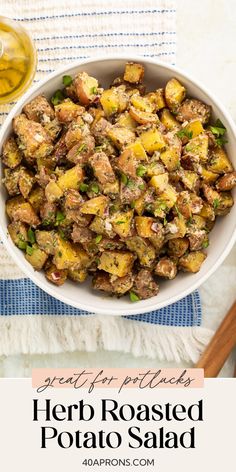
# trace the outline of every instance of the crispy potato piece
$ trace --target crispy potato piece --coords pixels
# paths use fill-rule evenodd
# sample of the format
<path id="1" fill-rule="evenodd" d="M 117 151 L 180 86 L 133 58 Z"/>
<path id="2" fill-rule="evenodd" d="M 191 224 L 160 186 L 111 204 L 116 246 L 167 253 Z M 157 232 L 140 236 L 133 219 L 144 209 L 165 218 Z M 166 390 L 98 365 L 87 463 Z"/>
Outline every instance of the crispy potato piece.
<path id="1" fill-rule="evenodd" d="M 80 164 L 77 164 L 77 165 L 70 169 L 64 172 L 58 179 L 57 184 L 62 191 L 64 192 L 69 189 L 78 189 L 80 184 L 83 180 L 84 176 L 84 173 L 82 168 Z"/>
<path id="2" fill-rule="evenodd" d="M 130 106 L 129 112 L 131 117 L 138 123 L 142 125 L 149 124 L 157 124 L 159 120 L 158 116 L 154 113 L 143 111 L 132 106 Z"/>
<path id="3" fill-rule="evenodd" d="M 226 153 L 222 148 L 218 147 L 213 149 L 210 156 L 210 160 L 207 167 L 208 170 L 221 174 L 222 174 L 234 171 L 231 163 Z"/>
<path id="4" fill-rule="evenodd" d="M 101 184 L 112 183 L 116 181 L 115 175 L 109 160 L 107 156 L 104 152 L 100 151 L 102 152 L 97 152 L 92 155 L 89 159 L 89 161 L 93 169 L 95 177 L 96 177 Z"/>
<path id="5" fill-rule="evenodd" d="M 233 173 L 228 173 L 223 176 L 217 180 L 216 185 L 216 189 L 220 191 L 228 191 L 233 189 L 236 185 L 236 172 L 231 172 Z"/>
<path id="6" fill-rule="evenodd" d="M 58 286 L 60 286 L 64 284 L 67 278 L 68 272 L 67 270 L 60 270 L 53 264 L 52 263 L 45 271 L 45 275 L 48 280 L 54 284 Z"/>
<path id="7" fill-rule="evenodd" d="M 165 98 L 167 105 L 170 109 L 175 111 L 179 106 L 184 99 L 186 94 L 186 90 L 184 86 L 176 79 L 172 77 L 167 83 L 165 87 Z"/>
<path id="8" fill-rule="evenodd" d="M 19 180 L 22 167 L 18 167 L 14 169 L 10 169 L 6 168 L 4 170 L 4 177 L 3 182 L 10 197 L 11 196 L 16 196 L 20 194 L 19 184 Z"/>
<path id="9" fill-rule="evenodd" d="M 42 123 L 43 124 L 47 123 L 51 121 L 55 118 L 55 114 L 53 109 L 49 103 L 44 95 L 39 95 L 33 99 L 28 103 L 24 106 L 23 111 L 29 120 L 31 120 Z"/>
<path id="10" fill-rule="evenodd" d="M 177 266 L 175 262 L 169 258 L 168 257 L 164 257 L 160 259 L 155 267 L 155 274 L 159 276 L 159 277 L 163 277 L 168 279 L 171 280 L 175 278 L 177 274 Z"/>
<path id="11" fill-rule="evenodd" d="M 17 222 L 13 222 L 8 225 L 8 231 L 13 243 L 21 249 L 25 249 L 27 244 L 28 237 L 27 232 L 27 228 L 25 224 L 20 222 L 21 221 L 15 221 Z"/>
<path id="12" fill-rule="evenodd" d="M 136 84 L 141 83 L 144 75 L 144 68 L 141 64 L 130 62 L 125 65 L 124 80 L 133 84 Z"/>
<path id="13" fill-rule="evenodd" d="M 172 185 L 168 184 L 165 189 L 158 197 L 155 202 L 155 208 L 154 215 L 157 216 L 164 217 L 165 215 L 165 211 L 167 211 L 171 209 L 175 204 L 177 200 L 177 193 Z M 158 208 L 160 208 L 161 212 L 159 215 L 158 211 Z M 164 210 L 164 216 L 163 213 L 162 213 Z"/>
<path id="14" fill-rule="evenodd" d="M 116 114 L 119 110 L 119 95 L 117 92 L 116 88 L 110 88 L 112 89 L 104 90 L 102 93 L 100 99 L 101 104 L 106 117 L 110 117 L 111 115 Z"/>
<path id="15" fill-rule="evenodd" d="M 202 166 L 201 168 L 201 172 L 200 174 L 204 182 L 210 183 L 214 183 L 218 178 L 219 176 L 220 175 L 216 173 L 209 170 Z"/>
<path id="16" fill-rule="evenodd" d="M 154 151 L 158 151 L 162 150 L 166 147 L 166 143 L 162 134 L 155 128 L 150 128 L 150 129 L 141 133 L 140 137 L 142 144 L 144 148 L 149 154 L 153 154 Z"/>
<path id="17" fill-rule="evenodd" d="M 188 191 L 183 191 L 178 194 L 177 199 L 176 205 L 178 209 L 179 212 L 188 220 L 192 215 L 192 208 L 191 204 L 190 195 Z"/>
<path id="18" fill-rule="evenodd" d="M 193 138 L 197 137 L 198 136 L 205 131 L 204 130 L 204 129 L 201 121 L 197 119 L 198 120 L 193 120 L 191 121 L 186 125 L 182 128 L 185 133 L 185 136 L 189 134 Z"/>
<path id="19" fill-rule="evenodd" d="M 215 219 L 215 215 L 213 207 L 205 202 L 204 201 L 201 211 L 199 212 L 199 216 L 200 216 L 211 221 L 214 221 Z"/>
<path id="20" fill-rule="evenodd" d="M 134 280 L 134 284 L 132 290 L 140 299 L 146 299 L 157 295 L 159 291 L 159 286 L 155 280 L 154 279 L 152 274 L 150 270 L 146 269 L 141 269 L 135 277 Z"/>
<path id="21" fill-rule="evenodd" d="M 54 180 L 51 180 L 47 185 L 45 189 L 45 195 L 48 202 L 53 203 L 59 200 L 63 196 L 63 192 L 61 189 Z"/>
<path id="22" fill-rule="evenodd" d="M 29 251 L 28 253 L 26 248 L 25 258 L 33 267 L 35 270 L 40 271 L 43 267 L 46 261 L 47 261 L 48 255 L 43 251 L 39 248 L 37 244 L 34 244 L 30 249 L 30 253 Z"/>
<path id="23" fill-rule="evenodd" d="M 206 258 L 206 254 L 201 251 L 194 251 L 182 256 L 179 260 L 179 268 L 184 271 L 187 272 L 197 273 L 200 269 L 202 264 Z"/>
<path id="24" fill-rule="evenodd" d="M 205 124 L 209 122 L 211 111 L 211 107 L 208 105 L 196 99 L 185 99 L 178 109 L 176 116 L 176 119 L 181 122 L 196 120 L 198 120 Z"/>
<path id="25" fill-rule="evenodd" d="M 128 111 L 123 112 L 125 113 L 120 114 L 117 120 L 116 119 L 116 124 L 120 126 L 120 127 L 124 127 L 129 129 L 132 131 L 134 131 L 137 126 L 137 122 L 132 118 Z"/>
<path id="26" fill-rule="evenodd" d="M 136 174 L 138 163 L 138 162 L 135 157 L 133 152 L 132 149 L 129 149 L 125 148 L 118 158 L 117 163 L 118 168 L 126 175 L 131 177 L 136 178 L 137 174 Z"/>
<path id="27" fill-rule="evenodd" d="M 11 137 L 7 139 L 3 145 L 2 161 L 5 165 L 11 169 L 15 169 L 21 162 L 23 157 L 23 155 L 16 142 L 14 138 L 15 137 Z"/>
<path id="28" fill-rule="evenodd" d="M 204 183 L 202 186 L 203 192 L 206 199 L 209 203 L 211 205 L 216 206 L 219 204 L 220 198 L 220 194 L 209 185 Z"/>
<path id="29" fill-rule="evenodd" d="M 57 240 L 56 239 L 56 235 L 55 231 L 37 230 L 36 229 L 35 235 L 36 241 L 40 249 L 42 249 L 46 254 L 50 255 L 54 255 L 55 253 Z"/>
<path id="30" fill-rule="evenodd" d="M 63 269 L 67 269 L 71 267 L 77 269 L 87 268 L 90 262 L 90 258 L 84 249 L 77 244 L 73 244 L 68 241 L 63 240 L 60 236 L 57 236 L 55 256 L 54 254 L 53 262 L 59 270 Z"/>
<path id="31" fill-rule="evenodd" d="M 43 204 L 45 198 L 44 191 L 40 186 L 35 186 L 30 193 L 28 197 L 28 201 L 29 201 L 33 208 L 36 213 L 39 213 L 40 209 Z"/>
<path id="32" fill-rule="evenodd" d="M 65 143 L 68 150 L 69 150 L 74 146 L 81 140 L 82 136 L 82 134 L 81 123 L 76 121 L 72 121 L 69 126 L 67 131 L 65 135 Z"/>
<path id="33" fill-rule="evenodd" d="M 96 78 L 90 76 L 85 72 L 80 72 L 75 78 L 73 82 L 75 87 L 75 90 L 81 104 L 84 105 L 88 105 L 92 102 L 94 101 L 98 94 L 98 82 Z"/>
<path id="34" fill-rule="evenodd" d="M 146 185 L 141 177 L 136 177 L 135 179 L 133 178 L 128 180 L 127 184 L 122 183 L 121 181 L 120 190 L 120 199 L 122 204 L 129 204 L 134 201 L 138 199 L 146 188 Z"/>
<path id="35" fill-rule="evenodd" d="M 173 217 L 175 218 L 171 221 L 167 223 L 166 228 L 166 233 L 167 231 L 166 238 L 168 240 L 178 238 L 182 238 L 185 236 L 187 229 L 184 218 L 180 215 L 181 216 Z"/>
<path id="36" fill-rule="evenodd" d="M 158 111 L 162 109 L 166 106 L 164 90 L 163 88 L 160 88 L 156 90 L 156 91 L 148 93 L 146 96 L 150 102 L 154 105 L 155 109 L 155 111 Z"/>
<path id="37" fill-rule="evenodd" d="M 206 163 L 208 160 L 208 138 L 207 134 L 202 134 L 190 139 L 190 140 L 186 146 L 185 145 L 184 153 L 191 157 L 192 159 L 196 158 L 201 162 Z"/>
<path id="38" fill-rule="evenodd" d="M 181 169 L 180 173 L 179 171 L 180 178 L 186 188 L 192 191 L 196 191 L 199 185 L 199 178 L 197 174 L 195 172 L 183 169 Z"/>
<path id="39" fill-rule="evenodd" d="M 109 202 L 109 198 L 105 196 L 102 195 L 97 197 L 92 198 L 84 203 L 82 204 L 80 209 L 81 213 L 90 214 L 100 216 L 102 216 Z"/>
<path id="40" fill-rule="evenodd" d="M 152 266 L 156 256 L 155 250 L 151 243 L 146 239 L 142 238 L 139 236 L 134 236 L 125 240 L 125 242 L 129 250 L 135 253 L 136 253 L 139 259 L 141 265 L 149 267 Z"/>
<path id="41" fill-rule="evenodd" d="M 155 236 L 155 231 L 151 228 L 154 227 L 155 227 L 155 219 L 151 217 L 143 216 L 136 216 L 135 219 L 135 224 L 138 235 L 143 238 L 150 238 L 154 236 Z"/>
<path id="42" fill-rule="evenodd" d="M 206 231 L 204 230 L 196 230 L 198 231 L 193 231 L 188 234 L 188 236 L 190 247 L 190 251 L 194 251 L 203 249 L 205 243 L 206 244 L 208 245 L 209 243 Z"/>
<path id="43" fill-rule="evenodd" d="M 110 238 L 111 238 L 115 237 L 115 233 L 113 230 L 112 224 L 106 219 L 104 219 L 96 215 L 89 227 L 91 230 L 98 234 L 104 235 L 109 237 Z"/>
<path id="44" fill-rule="evenodd" d="M 102 185 L 102 190 L 103 194 L 110 196 L 112 198 L 119 194 L 119 181 L 116 179 L 113 183 L 108 182 Z"/>
<path id="45" fill-rule="evenodd" d="M 17 136 L 20 142 L 20 148 L 25 156 L 33 159 L 37 159 L 48 155 L 52 152 L 53 148 L 51 140 L 49 136 L 41 124 L 34 121 L 28 120 L 24 114 L 20 114 L 13 119 L 13 129 Z"/>
<path id="46" fill-rule="evenodd" d="M 77 282 L 81 283 L 85 281 L 88 275 L 88 272 L 84 269 L 79 269 L 69 268 L 68 271 L 68 277 L 72 280 L 76 282 Z"/>
<path id="47" fill-rule="evenodd" d="M 6 210 L 8 215 L 11 220 L 16 221 L 20 221 L 24 223 L 28 224 L 33 227 L 36 227 L 39 223 L 40 225 L 40 221 L 37 215 L 29 202 L 26 202 L 23 197 L 14 197 L 6 202 Z"/>
<path id="48" fill-rule="evenodd" d="M 131 97 L 130 102 L 134 107 L 135 108 L 141 111 L 152 113 L 154 112 L 156 107 L 155 106 L 151 100 L 149 100 L 148 96 L 140 96 L 140 94 L 138 93 L 134 93 Z"/>
<path id="49" fill-rule="evenodd" d="M 125 128 L 119 127 L 116 125 L 114 126 L 108 130 L 107 135 L 118 149 L 122 149 L 122 148 L 135 140 L 135 134 L 134 132 L 130 130 Z"/>
<path id="50" fill-rule="evenodd" d="M 137 159 L 139 161 L 146 161 L 148 160 L 146 152 L 140 140 L 138 139 L 135 140 L 135 141 L 128 145 L 125 149 L 126 150 L 131 150 L 136 160 Z"/>
<path id="51" fill-rule="evenodd" d="M 179 168 L 180 166 L 180 155 L 179 151 L 176 148 L 170 147 L 165 150 L 165 151 L 161 153 L 160 158 L 163 163 L 168 171 L 171 172 L 172 172 Z"/>
<path id="52" fill-rule="evenodd" d="M 120 211 L 113 214 L 110 220 L 114 231 L 117 234 L 122 238 L 125 238 L 129 236 L 131 231 L 131 224 L 133 217 L 133 210 L 129 210 L 124 212 Z"/>
<path id="53" fill-rule="evenodd" d="M 55 115 L 57 119 L 60 123 L 67 124 L 68 124 L 74 120 L 79 116 L 80 116 L 84 113 L 85 109 L 80 105 L 76 104 L 72 101 L 70 99 L 66 99 L 61 103 L 55 106 Z"/>
<path id="54" fill-rule="evenodd" d="M 122 277 L 126 275 L 131 272 L 134 260 L 134 256 L 131 252 L 108 251 L 104 251 L 100 258 L 100 262 L 98 266 L 99 269 L 117 276 Z"/>
<path id="55" fill-rule="evenodd" d="M 169 177 L 168 173 L 163 173 L 152 177 L 149 182 L 149 185 L 153 187 L 154 187 L 156 194 L 158 194 L 158 195 L 164 191 L 167 187 L 169 182 Z"/>
<path id="56" fill-rule="evenodd" d="M 179 258 L 185 254 L 189 247 L 189 242 L 187 238 L 185 237 L 181 238 L 178 238 L 172 239 L 168 241 L 168 253 L 171 257 L 175 258 Z"/>
<path id="57" fill-rule="evenodd" d="M 161 111 L 160 119 L 161 123 L 169 130 L 178 129 L 180 128 L 180 124 L 179 123 L 175 118 L 175 116 L 171 113 L 169 109 L 165 108 Z"/>
<path id="58" fill-rule="evenodd" d="M 77 164 L 83 165 L 87 163 L 90 155 L 93 153 L 95 146 L 95 141 L 93 136 L 89 134 L 87 135 L 82 137 L 81 140 L 70 149 L 66 157 L 67 160 L 72 163 Z"/>
<path id="59" fill-rule="evenodd" d="M 223 216 L 229 213 L 230 209 L 234 204 L 234 201 L 230 192 L 221 192 L 220 195 L 220 199 L 218 203 L 217 201 L 217 205 L 215 204 L 215 210 L 214 210 L 216 215 Z M 216 201 L 214 202 L 215 203 L 216 203 Z"/>
<path id="60" fill-rule="evenodd" d="M 35 178 L 33 173 L 29 170 L 24 168 L 22 168 L 20 172 L 19 181 L 18 183 L 20 191 L 24 198 L 26 199 L 29 195 L 32 189 L 35 182 Z"/>

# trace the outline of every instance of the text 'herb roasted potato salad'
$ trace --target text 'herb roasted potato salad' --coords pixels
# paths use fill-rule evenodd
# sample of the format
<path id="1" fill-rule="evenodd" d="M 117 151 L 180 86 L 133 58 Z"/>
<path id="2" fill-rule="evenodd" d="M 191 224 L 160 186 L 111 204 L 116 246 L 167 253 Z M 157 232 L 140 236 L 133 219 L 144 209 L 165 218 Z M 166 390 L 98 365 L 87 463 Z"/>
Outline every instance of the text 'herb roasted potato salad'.
<path id="1" fill-rule="evenodd" d="M 91 274 L 94 289 L 120 296 L 128 293 L 132 302 L 158 295 L 160 278 L 174 279 L 179 271 L 198 272 L 206 257 L 205 250 L 209 244 L 209 234 L 214 225 L 216 217 L 226 215 L 234 203 L 230 191 L 236 184 L 236 174 L 224 149 L 226 129 L 221 122 L 211 123 L 211 106 L 188 96 L 185 87 L 175 78 L 171 78 L 164 87 L 147 93 L 143 83 L 144 69 L 141 64 L 127 63 L 123 77 L 116 78 L 110 88 L 104 90 L 95 78 L 83 72 L 72 78 L 67 75 L 63 77 L 64 88 L 55 92 L 50 101 L 40 94 L 23 108 L 22 113 L 13 119 L 13 133 L 3 145 L 4 183 L 9 196 L 5 207 L 10 221 L 8 231 L 15 245 L 25 253 L 25 257 L 35 270 L 43 269 L 48 280 L 59 286 L 69 279 L 81 283 Z"/>

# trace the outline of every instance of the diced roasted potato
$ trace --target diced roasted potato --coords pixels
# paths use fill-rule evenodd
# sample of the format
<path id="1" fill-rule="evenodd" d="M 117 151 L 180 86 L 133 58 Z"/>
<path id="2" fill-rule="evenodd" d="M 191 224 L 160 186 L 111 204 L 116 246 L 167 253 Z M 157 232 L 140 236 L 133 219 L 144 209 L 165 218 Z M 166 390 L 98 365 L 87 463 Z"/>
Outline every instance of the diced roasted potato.
<path id="1" fill-rule="evenodd" d="M 180 215 L 181 216 L 174 217 L 174 219 L 167 223 L 166 228 L 166 239 L 168 240 L 178 238 L 183 238 L 185 235 L 187 230 L 184 218 Z"/>
<path id="2" fill-rule="evenodd" d="M 162 109 L 166 106 L 164 89 L 162 88 L 160 88 L 156 90 L 156 91 L 148 93 L 147 96 L 150 102 L 154 104 L 152 105 L 155 105 L 155 110 L 158 111 Z"/>
<path id="3" fill-rule="evenodd" d="M 17 136 L 20 142 L 20 148 L 25 156 L 33 159 L 37 159 L 48 155 L 52 152 L 53 148 L 51 140 L 49 136 L 41 124 L 33 121 L 28 120 L 24 114 L 16 116 L 13 120 L 13 129 Z"/>
<path id="4" fill-rule="evenodd" d="M 102 192 L 106 195 L 110 196 L 112 198 L 119 194 L 119 182 L 117 179 L 113 182 L 108 182 L 102 185 Z"/>
<path id="5" fill-rule="evenodd" d="M 172 77 L 167 83 L 165 87 L 165 98 L 167 105 L 170 109 L 176 111 L 179 106 L 184 99 L 186 94 L 186 90 L 184 86 L 176 79 Z"/>
<path id="6" fill-rule="evenodd" d="M 133 106 L 140 111 L 149 112 L 151 113 L 155 111 L 155 106 L 151 100 L 149 100 L 148 96 L 142 96 L 138 93 L 134 93 L 131 97 L 130 101 Z"/>
<path id="7" fill-rule="evenodd" d="M 138 235 L 143 238 L 150 238 L 154 236 L 155 236 L 155 231 L 151 228 L 154 227 L 155 227 L 155 219 L 151 217 L 143 216 L 136 216 L 135 219 L 135 224 Z"/>
<path id="8" fill-rule="evenodd" d="M 22 167 L 18 167 L 14 169 L 10 169 L 6 168 L 4 170 L 4 177 L 3 182 L 9 195 L 11 196 L 15 196 L 20 194 L 19 185 L 19 180 Z"/>
<path id="9" fill-rule="evenodd" d="M 135 140 L 135 133 L 131 130 L 123 127 L 119 127 L 116 125 L 114 126 L 108 130 L 107 135 L 118 149 L 121 149 L 129 144 Z"/>
<path id="10" fill-rule="evenodd" d="M 105 113 L 106 117 L 109 117 L 119 111 L 119 96 L 117 92 L 116 88 L 110 88 L 112 89 L 104 90 L 102 93 L 100 99 L 101 104 Z"/>
<path id="11" fill-rule="evenodd" d="M 183 270 L 188 272 L 197 273 L 200 269 L 202 264 L 206 258 L 206 254 L 204 252 L 198 251 L 194 251 L 182 256 L 179 260 L 179 268 Z"/>
<path id="12" fill-rule="evenodd" d="M 22 168 L 20 172 L 18 185 L 21 193 L 25 199 L 28 197 L 31 191 L 34 184 L 35 180 L 34 174 L 29 170 L 24 168 Z"/>
<path id="13" fill-rule="evenodd" d="M 134 280 L 134 284 L 132 288 L 132 291 L 137 295 L 139 299 L 146 299 L 157 295 L 159 291 L 159 286 L 157 283 L 154 279 L 152 274 L 150 270 L 146 269 L 141 269 L 135 277 Z"/>
<path id="14" fill-rule="evenodd" d="M 93 101 L 95 101 L 94 100 L 98 94 L 98 80 L 95 78 L 90 76 L 85 72 L 81 72 L 75 77 L 74 82 L 76 93 L 82 105 L 87 105 Z"/>
<path id="15" fill-rule="evenodd" d="M 196 119 L 189 122 L 189 123 L 182 128 L 186 137 L 187 136 L 189 135 L 192 138 L 194 138 L 198 136 L 205 131 L 204 130 L 204 129 L 201 121 L 197 119 L 196 121 Z"/>
<path id="16" fill-rule="evenodd" d="M 210 159 L 208 164 L 207 169 L 213 172 L 215 172 L 219 174 L 231 172 L 233 171 L 233 168 L 231 163 L 226 153 L 222 148 L 218 147 L 213 149 L 211 155 L 210 154 Z"/>
<path id="17" fill-rule="evenodd" d="M 144 74 L 144 68 L 141 64 L 129 62 L 129 63 L 126 64 L 125 69 L 124 76 L 124 80 L 133 84 L 136 84 L 141 82 L 143 78 Z"/>
<path id="18" fill-rule="evenodd" d="M 221 192 L 219 202 L 215 200 L 214 202 L 215 214 L 221 216 L 225 215 L 229 213 L 230 209 L 234 204 L 234 201 L 230 192 Z"/>
<path id="19" fill-rule="evenodd" d="M 139 161 L 147 161 L 147 155 L 145 150 L 140 140 L 138 139 L 132 143 L 128 145 L 125 149 L 126 150 L 132 151 L 133 154 L 136 160 L 137 159 Z"/>
<path id="20" fill-rule="evenodd" d="M 65 135 L 65 143 L 68 150 L 69 150 L 74 146 L 81 140 L 82 136 L 82 124 L 77 121 L 72 121 L 69 126 L 67 131 Z"/>
<path id="21" fill-rule="evenodd" d="M 46 254 L 50 255 L 54 255 L 56 250 L 57 239 L 56 238 L 56 234 L 54 231 L 38 230 L 35 233 L 35 235 L 36 241 L 40 249 L 42 249 Z"/>
<path id="22" fill-rule="evenodd" d="M 182 103 L 178 109 L 176 116 L 176 119 L 181 122 L 196 120 L 200 121 L 204 124 L 208 123 L 210 116 L 211 111 L 211 107 L 208 105 L 196 99 L 187 99 L 182 102 Z"/>
<path id="23" fill-rule="evenodd" d="M 192 158 L 196 158 L 201 162 L 205 163 L 208 159 L 208 136 L 205 134 L 201 134 L 191 139 L 185 147 L 184 152 L 184 153 L 188 155 Z"/>
<path id="24" fill-rule="evenodd" d="M 85 268 L 89 265 L 90 259 L 88 255 L 80 245 L 73 244 L 68 241 L 64 240 L 59 236 L 57 236 L 55 254 L 53 260 L 54 263 L 58 269 L 67 269 L 71 267 L 76 269 L 80 269 Z"/>
<path id="25" fill-rule="evenodd" d="M 55 114 L 57 119 L 60 123 L 67 124 L 71 122 L 77 118 L 78 116 L 82 115 L 84 111 L 84 107 L 75 103 L 69 99 L 65 99 L 63 102 L 55 106 Z"/>
<path id="26" fill-rule="evenodd" d="M 16 221 L 20 221 L 24 223 L 28 224 L 33 227 L 36 227 L 40 222 L 40 221 L 37 215 L 29 202 L 25 201 L 23 197 L 14 197 L 6 202 L 6 210 L 8 215 L 11 220 Z"/>
<path id="27" fill-rule="evenodd" d="M 64 284 L 67 278 L 68 272 L 67 270 L 60 270 L 53 264 L 46 269 L 45 274 L 47 279 L 54 284 L 58 286 L 60 286 Z"/>
<path id="28" fill-rule="evenodd" d="M 33 246 L 27 246 L 25 256 L 26 260 L 32 265 L 35 270 L 40 271 L 43 267 L 46 261 L 47 261 L 48 255 L 43 251 L 39 248 L 37 244 L 33 244 Z"/>
<path id="29" fill-rule="evenodd" d="M 146 131 L 142 132 L 140 136 L 141 141 L 144 148 L 149 154 L 153 154 L 154 151 L 158 151 L 162 150 L 166 147 L 166 143 L 162 134 L 155 128 L 151 128 Z"/>
<path id="30" fill-rule="evenodd" d="M 72 280 L 76 282 L 77 282 L 81 283 L 85 281 L 88 275 L 87 271 L 84 269 L 79 269 L 69 268 L 68 271 L 68 277 Z"/>
<path id="31" fill-rule="evenodd" d="M 199 216 L 200 216 L 211 221 L 214 221 L 215 219 L 215 215 L 213 207 L 205 202 L 204 202 L 201 210 L 199 214 Z"/>
<path id="32" fill-rule="evenodd" d="M 130 149 L 125 148 L 118 158 L 117 163 L 117 165 L 120 171 L 124 174 L 130 177 L 136 178 L 137 173 L 136 175 L 138 165 L 138 161 L 136 159 L 132 150 Z"/>
<path id="33" fill-rule="evenodd" d="M 181 168 L 180 174 L 179 172 L 180 178 L 186 188 L 192 191 L 196 191 L 197 187 L 199 184 L 199 178 L 197 174 L 195 172 L 182 169 Z"/>
<path id="34" fill-rule="evenodd" d="M 145 164 L 146 171 L 146 175 L 147 177 L 151 177 L 165 173 L 165 168 L 162 162 L 150 159 L 149 163 L 146 166 Z"/>
<path id="35" fill-rule="evenodd" d="M 109 200 L 109 198 L 105 196 L 102 195 L 97 197 L 92 198 L 89 200 L 82 204 L 80 209 L 81 213 L 90 214 L 100 216 L 102 216 L 108 204 Z"/>
<path id="36" fill-rule="evenodd" d="M 43 124 L 47 123 L 55 118 L 55 114 L 53 108 L 52 108 L 44 95 L 41 95 L 37 96 L 27 104 L 24 106 L 23 111 L 26 115 L 29 120 L 31 120 L 42 123 Z"/>
<path id="37" fill-rule="evenodd" d="M 135 106 L 130 106 L 129 112 L 131 117 L 138 123 L 142 125 L 149 124 L 154 124 L 158 123 L 159 119 L 157 115 L 154 113 L 149 112 L 140 110 L 140 109 L 133 107 Z"/>
<path id="38" fill-rule="evenodd" d="M 210 183 L 214 183 L 217 179 L 219 176 L 220 175 L 216 173 L 209 170 L 202 166 L 201 169 L 201 174 L 200 174 L 204 182 Z"/>
<path id="39" fill-rule="evenodd" d="M 116 122 L 120 127 L 125 127 L 133 131 L 134 131 L 137 126 L 137 122 L 132 118 L 128 111 L 123 112 L 125 113 L 120 114 Z"/>
<path id="40" fill-rule="evenodd" d="M 169 240 L 168 243 L 168 253 L 171 257 L 175 258 L 179 258 L 185 254 L 189 247 L 189 242 L 187 238 L 185 237 L 177 238 Z"/>
<path id="41" fill-rule="evenodd" d="M 134 260 L 134 255 L 130 252 L 108 251 L 104 251 L 100 258 L 100 262 L 98 266 L 99 269 L 117 276 L 122 277 L 126 275 L 131 272 Z"/>
<path id="42" fill-rule="evenodd" d="M 174 188 L 173 186 L 168 184 L 166 188 L 158 197 L 155 202 L 155 208 L 154 215 L 156 216 L 163 217 L 165 216 L 165 212 L 169 211 L 175 204 L 177 200 L 177 193 Z"/>
<path id="43" fill-rule="evenodd" d="M 27 228 L 25 224 L 20 222 L 21 221 L 15 221 L 17 222 L 13 222 L 8 225 L 8 231 L 11 238 L 15 245 L 19 247 L 21 249 L 26 249 L 28 237 L 27 232 Z"/>
<path id="44" fill-rule="evenodd" d="M 93 169 L 95 177 L 96 177 L 101 184 L 112 183 L 116 181 L 115 175 L 109 160 L 107 156 L 104 152 L 100 151 L 102 152 L 97 152 L 92 155 L 89 160 L 90 163 Z"/>
<path id="45" fill-rule="evenodd" d="M 45 189 L 45 195 L 48 202 L 53 203 L 57 201 L 63 196 L 63 192 L 61 189 L 54 180 L 51 180 L 47 185 Z"/>
<path id="46" fill-rule="evenodd" d="M 168 279 L 171 280 L 175 278 L 177 274 L 177 266 L 175 262 L 169 258 L 168 257 L 164 257 L 160 259 L 155 267 L 155 274 L 159 276 L 159 277 L 163 277 Z"/>
<path id="47" fill-rule="evenodd" d="M 171 113 L 169 109 L 165 108 L 164 108 L 161 113 L 160 118 L 161 123 L 167 128 L 167 130 L 179 129 L 180 125 L 178 121 L 176 120 L 174 115 Z"/>
<path id="48" fill-rule="evenodd" d="M 180 155 L 179 150 L 173 147 L 168 147 L 165 151 L 161 152 L 160 158 L 163 163 L 169 172 L 171 172 L 179 168 L 180 166 Z"/>
<path id="49" fill-rule="evenodd" d="M 206 243 L 206 247 L 209 243 L 206 231 L 204 230 L 195 230 L 197 231 L 193 231 L 188 234 L 189 243 L 190 251 L 196 251 L 203 249 L 203 248 Z"/>
<path id="50" fill-rule="evenodd" d="M 3 146 L 2 159 L 2 161 L 5 165 L 11 169 L 15 168 L 21 163 L 23 155 L 16 142 L 13 136 L 7 139 Z"/>
<path id="51" fill-rule="evenodd" d="M 133 236 L 135 237 L 127 238 L 125 242 L 129 250 L 136 253 L 139 259 L 141 265 L 149 267 L 152 265 L 155 259 L 156 255 L 155 250 L 151 243 L 146 239 L 142 238 L 139 236 Z"/>
<path id="52" fill-rule="evenodd" d="M 64 172 L 58 179 L 57 184 L 58 186 L 63 192 L 69 189 L 78 189 L 80 184 L 83 180 L 84 174 L 83 170 L 80 164 L 77 164 L 77 165 L 70 169 Z"/>
<path id="53" fill-rule="evenodd" d="M 169 180 L 169 178 L 168 173 L 163 173 L 152 177 L 149 182 L 149 185 L 155 188 L 155 190 L 158 195 L 163 192 L 167 188 Z"/>
<path id="54" fill-rule="evenodd" d="M 206 198 L 210 205 L 217 207 L 219 204 L 220 198 L 220 194 L 215 190 L 208 184 L 203 184 L 202 187 L 205 198 Z"/>
<path id="55" fill-rule="evenodd" d="M 35 186 L 30 193 L 28 197 L 28 200 L 34 209 L 36 213 L 38 213 L 43 204 L 45 197 L 43 188 L 39 187 L 40 186 Z"/>
<path id="56" fill-rule="evenodd" d="M 104 218 L 102 218 L 99 216 L 95 216 L 92 222 L 89 227 L 91 230 L 98 234 L 104 235 L 109 237 L 111 238 L 115 237 L 115 233 L 113 230 L 112 224 Z"/>
<path id="57" fill-rule="evenodd" d="M 232 173 L 228 173 L 218 179 L 216 183 L 216 189 L 220 191 L 229 191 L 233 189 L 236 185 L 236 172 L 230 172 Z"/>
<path id="58" fill-rule="evenodd" d="M 112 215 L 111 220 L 110 220 L 112 224 L 113 229 L 117 235 L 118 234 L 121 238 L 125 238 L 129 236 L 131 231 L 131 224 L 133 216 L 133 210 L 129 210 L 125 212 L 117 212 Z"/>

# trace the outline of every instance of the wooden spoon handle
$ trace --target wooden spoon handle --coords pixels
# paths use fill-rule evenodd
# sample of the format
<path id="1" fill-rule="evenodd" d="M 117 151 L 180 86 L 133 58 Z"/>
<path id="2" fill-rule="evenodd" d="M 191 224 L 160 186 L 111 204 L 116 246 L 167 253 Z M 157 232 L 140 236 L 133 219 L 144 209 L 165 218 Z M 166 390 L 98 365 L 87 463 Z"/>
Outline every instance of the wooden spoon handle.
<path id="1" fill-rule="evenodd" d="M 236 300 L 228 312 L 203 354 L 198 362 L 195 367 L 204 369 L 204 373 L 205 377 L 216 377 L 223 366 L 230 353 L 233 349 L 236 344 Z"/>

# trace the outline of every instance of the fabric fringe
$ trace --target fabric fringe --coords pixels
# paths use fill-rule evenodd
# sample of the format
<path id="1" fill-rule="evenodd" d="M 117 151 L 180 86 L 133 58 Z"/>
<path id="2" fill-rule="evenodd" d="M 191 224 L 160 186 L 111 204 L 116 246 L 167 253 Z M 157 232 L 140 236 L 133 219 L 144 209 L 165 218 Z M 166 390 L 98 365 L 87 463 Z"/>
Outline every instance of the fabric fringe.
<path id="1" fill-rule="evenodd" d="M 0 322 L 0 356 L 7 356 L 21 354 L 55 354 L 63 352 L 85 351 L 92 352 L 99 350 L 116 351 L 129 353 L 136 357 L 144 356 L 148 358 L 178 362 L 184 361 L 195 363 L 213 335 L 213 331 L 200 327 L 175 327 L 157 326 L 140 322 L 136 324 L 132 321 L 121 317 L 116 317 L 96 316 L 79 317 L 75 316 L 28 316 L 17 316 L 1 317 Z"/>

